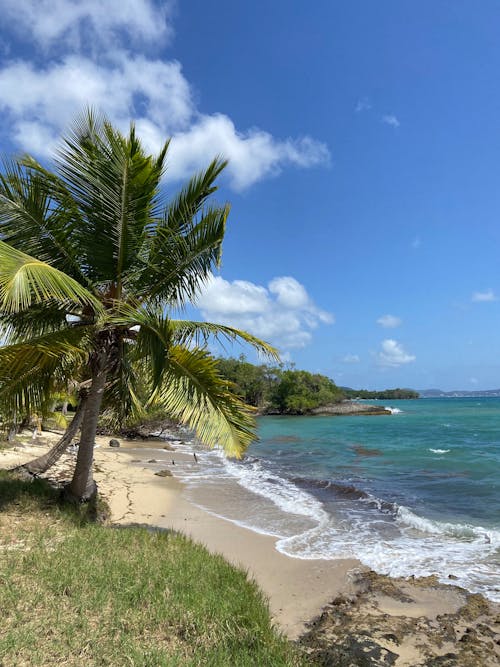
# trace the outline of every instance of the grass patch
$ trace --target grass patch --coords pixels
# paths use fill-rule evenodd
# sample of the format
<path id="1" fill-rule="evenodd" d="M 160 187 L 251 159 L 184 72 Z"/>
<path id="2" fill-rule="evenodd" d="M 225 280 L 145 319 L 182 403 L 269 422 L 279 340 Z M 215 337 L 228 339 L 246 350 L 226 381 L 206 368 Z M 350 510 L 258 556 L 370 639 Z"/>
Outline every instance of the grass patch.
<path id="1" fill-rule="evenodd" d="M 113 665 L 167 666 L 182 665 L 244 666 L 267 665 L 304 665 L 298 650 L 272 627 L 266 601 L 255 583 L 248 581 L 245 573 L 179 534 L 136 528 L 112 528 L 89 522 L 81 510 L 62 505 L 55 490 L 41 480 L 30 483 L 13 480 L 7 473 L 0 473 L 0 663 L 4 667 L 28 665 Z"/>

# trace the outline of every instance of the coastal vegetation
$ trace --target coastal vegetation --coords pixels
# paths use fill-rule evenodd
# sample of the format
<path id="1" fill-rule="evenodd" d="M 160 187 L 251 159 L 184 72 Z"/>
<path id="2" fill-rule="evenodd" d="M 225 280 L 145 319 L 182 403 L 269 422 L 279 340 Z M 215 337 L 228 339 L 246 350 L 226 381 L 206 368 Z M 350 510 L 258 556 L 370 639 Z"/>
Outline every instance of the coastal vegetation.
<path id="1" fill-rule="evenodd" d="M 89 521 L 88 505 L 79 506 L 61 505 L 57 491 L 41 479 L 28 483 L 0 470 L 0 607 L 2 611 L 0 630 L 0 662 L 4 667 L 62 665 L 153 665 L 157 666 L 186 665 L 265 665 L 290 666 L 304 664 L 297 648 L 274 630 L 265 598 L 254 582 L 248 579 L 245 572 L 179 534 L 168 531 L 153 531 L 138 527 L 114 528 Z"/>
<path id="2" fill-rule="evenodd" d="M 296 414 L 304 414 L 317 407 L 328 404 L 340 402 L 344 397 L 341 391 L 332 380 L 325 376 L 291 368 L 285 369 L 283 365 L 273 366 L 267 364 L 255 365 L 248 362 L 244 356 L 237 358 L 220 358 L 217 363 L 221 373 L 231 381 L 243 401 L 265 413 Z"/>
<path id="3" fill-rule="evenodd" d="M 238 358 L 219 358 L 218 365 L 221 373 L 231 381 L 243 401 L 257 408 L 263 414 L 304 414 L 313 413 L 320 408 L 335 405 L 347 400 L 358 399 L 384 399 L 388 400 L 418 398 L 418 393 L 409 389 L 396 389 L 381 391 L 356 390 L 337 386 L 334 381 L 326 376 L 292 368 L 285 368 L 283 364 L 279 365 L 260 364 L 256 366 L 248 361 L 243 355 Z"/>
<path id="4" fill-rule="evenodd" d="M 215 158 L 206 170 L 193 177 L 177 195 L 166 201 L 163 183 L 169 141 L 156 156 L 147 155 L 132 126 L 126 136 L 105 120 L 89 110 L 64 138 L 52 172 L 29 156 L 5 162 L 0 178 L 0 339 L 0 414 L 15 425 L 52 411 L 55 395 L 72 390 L 79 394 L 75 420 L 82 420 L 78 454 L 73 477 L 65 492 L 68 498 L 83 502 L 96 493 L 92 469 L 94 440 L 98 423 L 104 414 L 118 427 L 130 416 L 140 417 L 157 408 L 177 421 L 188 424 L 206 445 L 221 445 L 228 454 L 238 457 L 255 437 L 254 420 L 244 404 L 221 375 L 205 344 L 212 337 L 226 341 L 241 340 L 267 355 L 276 357 L 273 348 L 247 333 L 222 325 L 173 319 L 172 314 L 194 298 L 219 262 L 229 206 L 215 204 L 211 197 L 226 162 Z"/>
<path id="5" fill-rule="evenodd" d="M 415 399 L 419 398 L 419 394 L 416 390 L 402 388 L 388 389 L 380 391 L 360 390 L 342 387 L 341 390 L 347 399 L 397 400 L 400 399 Z"/>

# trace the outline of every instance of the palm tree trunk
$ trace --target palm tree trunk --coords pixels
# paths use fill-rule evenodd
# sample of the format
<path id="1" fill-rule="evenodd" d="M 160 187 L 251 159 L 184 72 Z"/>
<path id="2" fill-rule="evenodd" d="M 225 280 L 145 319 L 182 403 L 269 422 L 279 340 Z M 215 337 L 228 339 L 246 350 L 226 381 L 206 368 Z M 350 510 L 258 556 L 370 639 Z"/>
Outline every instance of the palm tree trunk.
<path id="1" fill-rule="evenodd" d="M 82 422 L 84 415 L 88 397 L 87 392 L 82 390 L 80 394 L 80 400 L 72 420 L 61 439 L 46 453 L 22 465 L 13 468 L 12 471 L 18 473 L 27 473 L 31 475 L 38 475 L 44 473 L 49 469 L 60 459 L 75 436 Z"/>
<path id="2" fill-rule="evenodd" d="M 99 360 L 93 372 L 92 383 L 88 396 L 81 432 L 80 442 L 76 465 L 72 480 L 66 491 L 66 499 L 78 502 L 85 502 L 90 500 L 97 494 L 97 487 L 93 478 L 93 459 L 96 431 L 106 380 L 106 366 L 103 360 Z"/>

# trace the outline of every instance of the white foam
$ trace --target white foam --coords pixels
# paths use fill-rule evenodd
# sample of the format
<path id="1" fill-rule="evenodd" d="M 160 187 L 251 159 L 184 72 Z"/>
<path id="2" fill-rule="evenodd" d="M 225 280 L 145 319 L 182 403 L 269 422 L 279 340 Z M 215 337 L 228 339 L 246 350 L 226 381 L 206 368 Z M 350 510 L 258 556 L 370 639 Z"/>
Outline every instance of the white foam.
<path id="1" fill-rule="evenodd" d="M 320 501 L 291 482 L 268 471 L 260 460 L 256 459 L 240 464 L 227 460 L 219 451 L 200 451 L 196 453 L 204 465 L 185 468 L 185 481 L 192 484 L 210 484 L 210 478 L 233 480 L 245 489 L 271 503 L 276 509 L 277 514 L 271 522 L 259 520 L 259 516 L 229 517 L 204 507 L 214 514 L 253 531 L 278 537 L 275 548 L 289 557 L 304 559 L 356 558 L 379 573 L 399 577 L 436 575 L 442 582 L 449 582 L 448 575 L 454 575 L 454 583 L 475 592 L 481 592 L 491 599 L 500 601 L 500 590 L 498 582 L 498 550 L 500 546 L 500 531 L 484 527 L 435 521 L 418 515 L 407 507 L 395 505 L 393 511 L 387 512 L 385 503 L 371 496 L 352 503 L 343 515 L 333 516 L 325 511 Z M 280 521 L 283 526 L 296 531 L 293 535 L 279 529 Z M 290 515 L 306 518 L 306 524 L 292 520 Z M 193 446 L 185 446 L 178 449 L 193 451 Z M 448 453 L 440 450 L 432 453 Z"/>
<path id="2" fill-rule="evenodd" d="M 399 414 L 404 412 L 400 409 L 396 407 L 386 406 L 384 406 L 384 409 L 388 411 L 392 414 Z"/>
<path id="3" fill-rule="evenodd" d="M 500 589 L 498 583 L 498 565 L 495 560 L 500 540 L 500 532 L 484 528 L 435 522 L 418 516 L 406 508 L 398 508 L 396 521 L 397 533 L 391 537 L 378 528 L 384 526 L 384 522 L 366 522 L 366 517 L 344 522 L 323 522 L 316 527 L 301 534 L 277 540 L 276 548 L 287 556 L 303 559 L 315 559 L 356 558 L 377 572 L 395 577 L 422 576 L 436 575 L 443 583 L 449 582 L 449 574 L 455 577 L 454 583 L 475 592 L 480 592 L 493 600 L 500 601 Z M 417 537 L 415 529 L 421 533 Z"/>
<path id="4" fill-rule="evenodd" d="M 452 450 L 446 449 L 437 449 L 429 448 L 429 451 L 436 454 L 443 454 L 448 453 Z"/>
<path id="5" fill-rule="evenodd" d="M 481 543 L 496 545 L 500 546 L 500 531 L 468 524 L 464 524 L 434 521 L 417 515 L 408 508 L 404 506 L 399 506 L 396 513 L 396 520 L 400 525 L 415 529 L 419 531 L 433 535 L 440 535 L 471 540 L 477 540 Z"/>
<path id="6" fill-rule="evenodd" d="M 259 461 L 255 461 L 248 465 L 239 465 L 228 460 L 225 468 L 237 479 L 239 484 L 245 488 L 272 501 L 278 508 L 287 513 L 303 516 L 322 523 L 329 516 L 322 507 L 321 503 L 310 494 L 300 489 L 296 485 L 281 477 L 271 474 L 262 467 Z"/>

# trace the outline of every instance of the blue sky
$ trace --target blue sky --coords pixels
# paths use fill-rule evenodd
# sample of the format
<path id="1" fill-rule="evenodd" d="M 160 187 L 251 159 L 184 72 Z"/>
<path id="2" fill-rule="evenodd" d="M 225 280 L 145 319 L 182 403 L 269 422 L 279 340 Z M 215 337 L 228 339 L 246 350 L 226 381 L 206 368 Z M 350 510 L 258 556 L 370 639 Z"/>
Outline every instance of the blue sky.
<path id="1" fill-rule="evenodd" d="M 221 271 L 200 296 L 198 316 L 244 327 L 278 345 L 285 359 L 302 368 L 325 373 L 343 385 L 373 388 L 401 386 L 480 389 L 500 387 L 500 187 L 500 39 L 500 5 L 497 1 L 357 0 L 307 3 L 294 0 L 239 2 L 121 0 L 119 13 L 114 2 L 99 0 L 0 0 L 3 21 L 0 30 L 0 141 L 2 152 L 28 150 L 47 160 L 61 132 L 87 103 L 99 107 L 124 130 L 133 117 L 147 146 L 155 151 L 166 136 L 173 137 L 167 188 L 175 191 L 182 179 L 221 152 L 231 160 L 217 197 L 232 203 Z"/>

